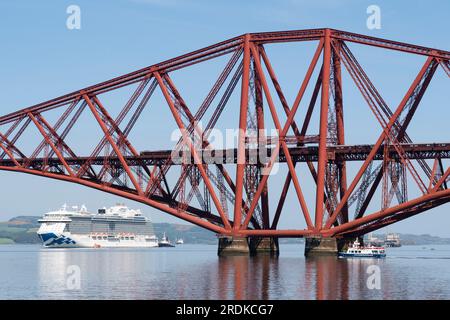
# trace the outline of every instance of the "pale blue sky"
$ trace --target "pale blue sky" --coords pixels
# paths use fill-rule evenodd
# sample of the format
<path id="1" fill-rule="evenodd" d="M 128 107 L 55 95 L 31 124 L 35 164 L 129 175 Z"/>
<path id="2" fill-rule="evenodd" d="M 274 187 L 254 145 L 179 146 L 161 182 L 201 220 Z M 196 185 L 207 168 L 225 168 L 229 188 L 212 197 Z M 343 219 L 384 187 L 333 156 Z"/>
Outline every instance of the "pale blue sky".
<path id="1" fill-rule="evenodd" d="M 0 74 L 0 113 L 4 114 L 166 59 L 248 32 L 328 27 L 450 50 L 448 14 L 450 7 L 449 1 L 435 1 L 431 10 L 429 2 L 423 1 L 230 1 L 161 0 L 73 1 L 27 1 L 0 2 L 0 41 L 1 45 Z M 26 175 L 0 172 L 2 200 L 0 204 L 0 221 L 19 214 L 39 215 L 64 203 L 77 204 L 85 203 L 91 210 L 123 200 L 85 187 Z M 374 81 L 379 83 L 382 94 L 394 108 L 423 61 L 420 57 L 395 54 L 390 57 L 380 55 L 379 51 L 362 48 L 358 57 Z M 450 141 L 446 121 L 450 113 L 443 103 L 448 103 L 448 82 L 438 82 L 425 102 L 435 107 L 438 112 L 419 111 L 418 121 L 411 124 L 411 135 L 422 141 Z M 450 237 L 450 206 L 447 205 L 391 227 L 395 232 L 430 233 Z M 66 25 L 66 7 L 72 3 L 81 7 L 81 30 L 67 30 Z M 366 26 L 366 7 L 372 3 L 381 7 L 381 30 L 369 30 Z M 361 142 L 370 143 L 374 133 L 364 129 L 364 117 L 356 113 L 351 118 L 355 130 L 360 130 Z M 125 201 L 131 205 L 139 207 L 156 221 L 179 221 L 151 208 Z M 295 57 L 294 51 L 287 47 L 285 52 L 272 51 L 273 58 Z M 289 92 L 290 75 L 279 78 Z M 345 98 L 347 103 L 357 103 L 359 98 L 350 95 Z M 185 90 L 193 89 L 194 83 L 186 84 Z M 290 217 L 284 223 L 289 226 Z M 445 79 L 440 71 L 440 80 Z M 279 67 L 283 66 L 282 58 Z"/>

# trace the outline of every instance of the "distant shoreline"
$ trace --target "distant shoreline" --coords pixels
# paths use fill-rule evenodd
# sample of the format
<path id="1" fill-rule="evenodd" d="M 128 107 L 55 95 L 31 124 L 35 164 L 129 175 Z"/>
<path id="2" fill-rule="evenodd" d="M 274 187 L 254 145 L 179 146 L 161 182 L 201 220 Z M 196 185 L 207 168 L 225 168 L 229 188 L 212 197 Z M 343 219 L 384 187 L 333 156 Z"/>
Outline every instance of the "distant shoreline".
<path id="1" fill-rule="evenodd" d="M 6 221 L 0 223 L 0 245 L 7 244 L 40 244 L 41 242 L 36 233 L 39 226 L 38 220 L 40 216 L 18 216 Z M 217 239 L 216 234 L 200 227 L 193 225 L 166 223 L 153 223 L 154 230 L 155 234 L 160 238 L 164 232 L 172 240 L 182 237 L 186 244 L 202 244 L 217 245 Z M 429 245 L 450 244 L 450 238 L 446 238 L 424 234 L 420 235 L 408 234 L 403 234 L 399 233 L 400 238 L 403 246 L 414 245 Z M 304 239 L 294 238 L 281 238 L 279 244 L 293 243 L 302 243 Z M 385 234 L 373 234 L 379 239 L 384 239 Z"/>

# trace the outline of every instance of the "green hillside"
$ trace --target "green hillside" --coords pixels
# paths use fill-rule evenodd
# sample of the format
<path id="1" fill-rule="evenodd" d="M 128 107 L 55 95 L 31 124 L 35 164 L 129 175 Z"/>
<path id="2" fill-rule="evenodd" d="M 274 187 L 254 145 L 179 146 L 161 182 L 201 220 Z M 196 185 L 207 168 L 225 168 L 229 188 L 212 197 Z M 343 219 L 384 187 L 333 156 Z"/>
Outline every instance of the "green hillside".
<path id="1" fill-rule="evenodd" d="M 40 217 L 30 216 L 19 216 L 9 220 L 5 222 L 0 222 L 0 244 L 21 243 L 39 243 L 40 241 L 36 233 L 37 229 L 39 226 L 37 221 Z"/>
<path id="2" fill-rule="evenodd" d="M 153 223 L 154 231 L 158 238 L 161 238 L 165 231 L 167 237 L 172 241 L 174 241 L 178 238 L 183 238 L 184 242 L 187 243 L 217 244 L 217 239 L 215 234 L 209 231 L 204 229 L 197 226 L 189 225 L 178 224 L 160 223 Z"/>

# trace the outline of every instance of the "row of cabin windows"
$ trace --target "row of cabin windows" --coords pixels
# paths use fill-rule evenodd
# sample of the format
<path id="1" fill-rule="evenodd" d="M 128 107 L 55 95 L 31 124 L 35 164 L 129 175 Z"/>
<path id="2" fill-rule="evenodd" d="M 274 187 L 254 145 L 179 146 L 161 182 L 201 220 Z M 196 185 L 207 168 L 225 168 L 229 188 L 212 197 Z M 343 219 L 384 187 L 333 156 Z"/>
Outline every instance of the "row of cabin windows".
<path id="1" fill-rule="evenodd" d="M 109 238 L 106 236 L 92 236 L 92 239 L 95 240 L 106 240 Z M 134 239 L 133 235 L 132 237 L 120 237 L 120 240 L 134 240 Z"/>
<path id="2" fill-rule="evenodd" d="M 64 231 L 69 232 L 72 230 L 73 233 L 99 232 L 114 232 L 118 233 L 123 232 L 129 232 L 129 225 L 114 222 L 104 223 L 98 223 L 92 224 L 89 222 L 82 222 L 76 221 L 76 223 L 72 223 L 71 225 L 67 224 Z M 147 234 L 151 234 L 154 230 L 146 225 L 137 225 L 133 226 L 133 230 L 137 233 Z"/>
<path id="3" fill-rule="evenodd" d="M 384 253 L 384 250 L 381 250 L 380 252 L 376 250 L 372 250 L 372 253 L 376 254 L 380 253 Z M 361 253 L 361 250 L 351 250 L 350 253 Z"/>

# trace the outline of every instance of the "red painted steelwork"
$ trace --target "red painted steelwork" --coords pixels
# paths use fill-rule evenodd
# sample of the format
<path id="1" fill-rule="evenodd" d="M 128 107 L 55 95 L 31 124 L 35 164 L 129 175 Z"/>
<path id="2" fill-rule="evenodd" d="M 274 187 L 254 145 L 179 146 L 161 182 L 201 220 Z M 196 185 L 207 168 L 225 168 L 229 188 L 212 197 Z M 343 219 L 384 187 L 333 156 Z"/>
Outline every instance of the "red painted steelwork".
<path id="1" fill-rule="evenodd" d="M 256 237 L 299 237 L 318 235 L 337 237 L 360 235 L 402 220 L 450 201 L 450 191 L 447 187 L 450 169 L 444 167 L 442 160 L 450 158 L 450 143 L 413 143 L 407 133 L 407 129 L 436 70 L 440 68 L 450 78 L 450 52 L 331 29 L 311 29 L 246 34 L 130 73 L 0 117 L 0 170 L 25 173 L 79 184 L 146 204 L 174 216 L 220 234 Z M 423 56 L 426 60 L 396 109 L 391 111 L 350 49 L 348 43 L 375 47 Z M 165 105 L 174 120 L 166 126 L 182 130 L 182 137 L 172 150 L 139 150 L 133 145 L 130 133 L 157 88 L 161 91 Z M 289 105 L 265 47 L 270 43 L 315 42 L 317 47 L 302 79 L 293 104 Z M 343 73 L 347 71 L 381 129 L 379 137 L 374 144 L 346 145 L 348 131 L 344 129 Z M 171 76 L 174 72 L 226 55 L 231 56 L 197 111 L 192 111 Z M 236 149 L 216 150 L 209 139 L 209 133 L 196 124 L 209 114 L 207 129 L 214 129 L 226 107 L 231 108 L 229 100 L 233 93 L 239 94 L 239 110 L 232 110 L 237 117 L 234 127 L 240 129 Z M 77 154 L 67 137 L 86 109 L 102 133 L 95 147 L 86 154 Z M 294 215 L 306 228 L 282 230 L 277 228 L 292 183 L 295 191 L 295 197 L 302 214 Z M 117 118 L 113 119 L 103 95 L 136 85 Z M 287 174 L 278 200 L 269 185 L 270 174 L 276 162 L 286 167 Z M 22 150 L 18 141 L 30 128 L 37 129 L 39 140 L 30 156 Z M 382 181 L 382 208 L 371 213 L 366 212 Z M 318 132 L 307 135 L 318 98 L 320 97 Z M 272 126 L 278 130 L 279 138 L 258 133 L 257 138 L 250 137 L 251 128 L 265 129 Z M 305 162 L 314 182 L 312 186 L 305 183 L 296 164 Z M 312 94 L 302 120 L 297 112 L 307 92 L 308 86 L 312 87 Z M 256 149 L 266 150 L 270 161 L 264 161 L 259 155 L 257 164 L 250 163 L 250 157 Z M 183 158 L 194 162 L 180 165 L 171 156 L 183 149 L 191 152 Z M 421 193 L 415 198 L 408 200 L 408 179 L 414 182 L 413 187 Z M 356 175 L 350 179 L 347 161 L 359 164 Z M 314 200 L 309 204 L 304 194 L 304 188 L 314 188 Z M 46 114 L 55 109 L 62 110 L 53 125 Z M 181 172 L 171 189 L 171 168 L 179 168 Z M 221 163 L 205 161 L 204 151 L 221 159 Z M 276 199 L 276 211 L 271 215 L 269 203 Z M 234 166 L 234 179 L 224 163 Z M 199 148 L 194 144 L 196 137 L 201 139 Z M 398 204 L 391 204 L 394 194 L 398 200 Z M 381 164 L 375 169 L 371 169 L 375 161 Z M 351 207 L 357 200 L 358 208 Z M 282 115 L 276 108 L 282 106 Z"/>

